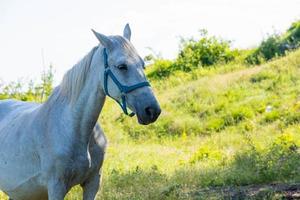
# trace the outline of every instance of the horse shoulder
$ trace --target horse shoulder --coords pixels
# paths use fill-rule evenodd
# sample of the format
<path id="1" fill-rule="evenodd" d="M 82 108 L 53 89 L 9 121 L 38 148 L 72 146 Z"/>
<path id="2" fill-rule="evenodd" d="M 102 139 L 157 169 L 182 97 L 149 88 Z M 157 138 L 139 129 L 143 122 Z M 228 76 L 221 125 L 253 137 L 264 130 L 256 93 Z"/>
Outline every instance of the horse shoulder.
<path id="1" fill-rule="evenodd" d="M 96 124 L 93 130 L 93 137 L 91 137 L 91 141 L 89 141 L 93 144 L 97 144 L 97 146 L 104 150 L 105 150 L 105 149 L 107 145 L 107 140 L 103 130 L 102 129 L 99 123 L 96 123 Z"/>
<path id="2" fill-rule="evenodd" d="M 107 145 L 107 140 L 103 131 L 98 123 L 97 123 L 94 128 L 93 131 L 92 136 L 89 142 L 89 151 L 91 159 L 92 169 L 91 171 L 96 171 L 98 172 L 101 167 L 103 162 L 106 149 Z"/>

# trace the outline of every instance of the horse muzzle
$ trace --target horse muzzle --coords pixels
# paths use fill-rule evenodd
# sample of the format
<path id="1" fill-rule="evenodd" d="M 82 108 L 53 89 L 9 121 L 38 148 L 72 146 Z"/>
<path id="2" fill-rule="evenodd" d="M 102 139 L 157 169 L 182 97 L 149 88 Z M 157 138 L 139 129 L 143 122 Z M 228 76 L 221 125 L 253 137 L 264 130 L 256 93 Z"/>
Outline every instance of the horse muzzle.
<path id="1" fill-rule="evenodd" d="M 156 121 L 158 118 L 161 112 L 161 109 L 157 102 L 154 103 L 144 107 L 143 109 L 139 109 L 136 114 L 137 114 L 137 117 L 139 124 L 143 125 L 147 125 Z"/>

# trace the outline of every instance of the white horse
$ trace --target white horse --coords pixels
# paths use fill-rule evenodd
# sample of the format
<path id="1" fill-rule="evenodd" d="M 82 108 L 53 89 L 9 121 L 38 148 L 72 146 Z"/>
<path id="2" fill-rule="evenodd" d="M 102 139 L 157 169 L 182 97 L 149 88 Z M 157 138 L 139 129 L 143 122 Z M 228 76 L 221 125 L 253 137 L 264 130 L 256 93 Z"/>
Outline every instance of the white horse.
<path id="1" fill-rule="evenodd" d="M 97 121 L 107 94 L 120 104 L 125 113 L 127 113 L 127 105 L 136 114 L 140 124 L 148 124 L 156 121 L 161 111 L 158 103 L 150 88 L 143 71 L 144 63 L 130 42 L 131 31 L 128 23 L 124 29 L 123 36 L 107 36 L 93 31 L 100 43 L 97 47 L 93 48 L 84 58 L 65 74 L 61 84 L 54 89 L 53 93 L 44 104 L 29 103 L 11 100 L 0 101 L 0 189 L 6 193 L 13 200 L 63 200 L 67 192 L 74 186 L 80 184 L 83 188 L 83 200 L 94 200 L 99 187 L 101 175 L 101 168 L 105 154 L 106 139 Z"/>

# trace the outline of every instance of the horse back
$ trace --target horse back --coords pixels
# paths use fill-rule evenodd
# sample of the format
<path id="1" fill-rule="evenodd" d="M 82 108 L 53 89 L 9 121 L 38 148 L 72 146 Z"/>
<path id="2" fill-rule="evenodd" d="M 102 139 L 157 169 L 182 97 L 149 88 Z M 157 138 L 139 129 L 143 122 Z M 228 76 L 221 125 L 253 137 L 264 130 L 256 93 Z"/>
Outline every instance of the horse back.
<path id="1" fill-rule="evenodd" d="M 7 100 L 0 100 L 0 122 L 10 116 L 11 114 L 20 112 L 21 113 L 23 111 L 29 111 L 37 107 L 40 104 L 30 102 L 26 102 L 9 99 Z"/>

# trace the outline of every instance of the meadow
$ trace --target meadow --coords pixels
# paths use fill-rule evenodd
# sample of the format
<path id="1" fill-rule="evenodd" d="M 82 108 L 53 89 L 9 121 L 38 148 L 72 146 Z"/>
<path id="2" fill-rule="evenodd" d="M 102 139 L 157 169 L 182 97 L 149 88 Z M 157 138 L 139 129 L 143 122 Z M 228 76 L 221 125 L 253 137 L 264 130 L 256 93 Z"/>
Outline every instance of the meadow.
<path id="1" fill-rule="evenodd" d="M 239 65 L 206 69 L 199 69 L 183 76 L 179 74 L 163 81 L 166 83 L 154 82 L 153 85 L 164 112 L 158 122 L 147 127 L 137 125 L 136 119 L 126 117 L 119 113 L 119 109 L 114 102 L 108 101 L 104 111 L 100 118 L 101 123 L 109 140 L 109 145 L 103 171 L 103 183 L 98 199 L 232 199 L 234 194 L 239 199 L 249 198 L 254 199 L 280 199 L 285 194 L 269 189 L 263 190 L 250 195 L 234 191 L 238 188 L 248 185 L 282 184 L 291 185 L 300 183 L 300 154 L 299 150 L 300 140 L 300 101 L 299 97 L 300 89 L 300 51 L 298 50 L 282 58 L 257 67 L 250 67 Z M 76 188 L 69 195 L 67 199 L 81 199 L 80 189 Z"/>
<path id="2" fill-rule="evenodd" d="M 291 195 L 299 195 L 300 181 L 300 61 L 300 50 L 293 50 L 280 57 L 275 56 L 257 65 L 231 60 L 230 54 L 207 67 L 203 61 L 201 66 L 176 70 L 168 72 L 171 67 L 176 68 L 176 64 L 171 61 L 158 60 L 154 66 L 146 71 L 151 80 L 151 84 L 162 107 L 162 114 L 157 122 L 148 126 L 138 125 L 136 119 L 125 116 L 116 103 L 108 99 L 99 119 L 109 142 L 103 169 L 102 186 L 96 199 L 119 200 L 206 199 L 284 199 Z M 82 199 L 80 187 L 75 187 L 65 199 L 73 200 Z M 290 188 L 294 189 L 295 194 L 290 194 L 286 191 Z M 182 55 L 176 62 L 182 64 L 184 60 Z M 1 199 L 7 199 L 4 194 L 0 194 Z"/>

